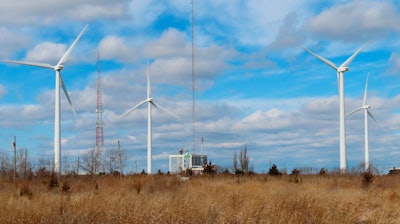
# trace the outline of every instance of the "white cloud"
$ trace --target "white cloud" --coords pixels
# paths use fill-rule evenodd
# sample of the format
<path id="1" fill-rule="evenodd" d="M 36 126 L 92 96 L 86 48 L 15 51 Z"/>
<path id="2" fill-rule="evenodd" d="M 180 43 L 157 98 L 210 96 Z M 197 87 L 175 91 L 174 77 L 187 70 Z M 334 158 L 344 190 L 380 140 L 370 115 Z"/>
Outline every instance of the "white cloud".
<path id="1" fill-rule="evenodd" d="M 391 32 L 400 32 L 400 25 L 396 21 L 400 21 L 400 15 L 393 9 L 397 8 L 390 2 L 367 1 L 352 1 L 341 5 L 338 5 L 321 12 L 320 14 L 310 20 L 308 24 L 309 29 L 317 35 L 327 39 L 342 40 L 348 42 L 360 41 L 360 39 L 374 39 L 380 36 L 389 34 Z"/>
<path id="2" fill-rule="evenodd" d="M 39 24 L 46 25 L 63 22 L 66 20 L 81 20 L 102 19 L 122 17 L 126 17 L 125 8 L 126 10 L 127 0 L 116 1 L 98 0 L 88 0 L 84 2 L 77 0 L 64 1 L 56 0 L 38 0 L 34 2 L 24 1 L 2 0 L 1 3 L 2 7 L 0 9 L 0 19 L 3 23 L 12 24 L 35 25 Z"/>
<path id="3" fill-rule="evenodd" d="M 153 78 L 160 82 L 189 87 L 190 86 L 192 70 L 191 45 L 185 37 L 185 34 L 175 29 L 167 29 L 159 39 L 149 43 L 144 50 L 148 56 L 155 59 L 151 66 L 151 72 Z M 230 53 L 222 47 L 214 45 L 210 45 L 204 47 L 195 49 L 195 71 L 196 79 L 198 82 L 196 86 L 199 90 L 203 90 L 213 85 L 209 81 L 220 74 L 224 68 L 228 67 L 225 61 L 231 57 Z"/>
<path id="4" fill-rule="evenodd" d="M 71 8 L 65 11 L 68 17 L 77 19 L 78 20 L 84 20 L 89 21 L 96 18 L 113 19 L 126 16 L 125 10 L 126 6 L 125 3 L 128 1 L 123 1 L 98 1 L 88 2 L 89 1 L 82 2 L 78 2 L 82 4 L 77 4 L 77 8 Z"/>
<path id="5" fill-rule="evenodd" d="M 289 13 L 283 21 L 283 23 L 278 30 L 276 39 L 272 42 L 270 47 L 268 48 L 271 50 L 278 50 L 296 47 L 298 47 L 305 38 L 305 34 L 301 33 L 298 27 L 299 25 L 299 16 L 295 13 Z"/>
<path id="6" fill-rule="evenodd" d="M 388 67 L 386 72 L 390 74 L 398 74 L 400 71 L 400 58 L 397 53 L 392 53 L 388 61 Z"/>
<path id="7" fill-rule="evenodd" d="M 185 37 L 185 34 L 173 28 L 170 28 L 164 31 L 159 39 L 149 43 L 145 50 L 145 54 L 152 58 L 162 58 L 169 57 L 184 56 L 188 57 L 190 54 L 190 48 Z"/>
<path id="8" fill-rule="evenodd" d="M 132 19 L 132 25 L 136 26 L 137 27 L 146 27 L 148 26 L 155 21 L 160 14 L 165 10 L 164 2 L 163 1 L 153 0 L 146 0 L 144 1 L 131 1 L 129 4 L 129 11 L 131 15 Z"/>
<path id="9" fill-rule="evenodd" d="M 2 49 L 0 52 L 0 57 L 7 57 L 11 54 L 15 52 L 18 48 L 27 46 L 29 38 L 27 36 L 21 35 L 20 35 L 16 32 L 12 31 L 9 29 L 2 27 L 0 27 L 1 38 L 0 39 L 0 45 Z"/>
<path id="10" fill-rule="evenodd" d="M 3 96 L 7 94 L 8 92 L 8 91 L 5 86 L 4 86 L 0 84 L 0 99 L 4 97 Z"/>
<path id="11" fill-rule="evenodd" d="M 59 61 L 65 52 L 67 47 L 63 44 L 57 44 L 49 42 L 45 42 L 36 46 L 31 50 L 27 53 L 25 60 L 35 62 L 42 62 L 46 63 L 55 64 Z"/>
<path id="12" fill-rule="evenodd" d="M 274 41 L 279 30 L 280 25 L 287 15 L 293 12 L 296 12 L 301 15 L 306 14 L 305 8 L 306 4 L 302 1 L 287 0 L 283 1 L 275 1 L 272 3 L 269 1 L 263 1 L 252 0 L 242 2 L 220 1 L 200 1 L 196 3 L 197 11 L 195 8 L 195 17 L 198 21 L 207 22 L 207 26 L 198 28 L 200 33 L 223 38 L 227 36 L 226 33 L 230 34 L 227 41 L 234 41 L 244 45 L 255 46 L 259 45 L 264 46 L 269 44 Z M 220 13 L 222 8 L 224 13 Z M 214 41 L 218 41 L 216 38 Z"/>
<path id="13" fill-rule="evenodd" d="M 127 61 L 131 61 L 136 58 L 136 56 L 134 48 L 128 44 L 127 45 L 127 40 L 121 37 L 115 36 L 108 36 L 101 40 L 101 41 L 99 45 L 100 50 L 102 59 L 115 59 L 117 60 L 126 62 Z"/>

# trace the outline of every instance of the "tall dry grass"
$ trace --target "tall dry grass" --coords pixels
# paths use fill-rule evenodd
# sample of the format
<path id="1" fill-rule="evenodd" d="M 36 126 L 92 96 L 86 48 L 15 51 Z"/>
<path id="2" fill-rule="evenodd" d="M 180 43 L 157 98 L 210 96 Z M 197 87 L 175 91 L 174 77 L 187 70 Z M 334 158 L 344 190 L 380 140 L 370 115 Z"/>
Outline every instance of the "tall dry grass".
<path id="1" fill-rule="evenodd" d="M 0 182 L 0 223 L 400 223 L 400 176 L 377 176 L 371 184 L 365 186 L 362 181 L 362 176 L 345 175 L 341 176 L 330 175 L 322 176 L 301 176 L 301 181 L 293 182 L 289 176 L 274 177 L 266 175 L 242 176 L 203 176 L 192 178 L 188 181 L 182 181 L 176 176 L 155 175 L 151 176 L 130 176 L 122 178 L 110 177 L 95 177 L 63 178 L 58 180 L 60 186 L 52 188 L 48 187 L 49 180 L 40 179 L 19 183 L 17 189 L 13 183 L 4 181 Z"/>

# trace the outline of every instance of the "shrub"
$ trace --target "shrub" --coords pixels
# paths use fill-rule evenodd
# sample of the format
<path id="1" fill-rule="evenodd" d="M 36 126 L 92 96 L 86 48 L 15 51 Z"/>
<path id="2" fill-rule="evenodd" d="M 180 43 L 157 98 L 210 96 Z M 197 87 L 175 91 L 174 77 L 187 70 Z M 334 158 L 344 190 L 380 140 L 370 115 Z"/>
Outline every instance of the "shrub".
<path id="1" fill-rule="evenodd" d="M 210 163 L 204 166 L 204 174 L 216 174 L 217 172 L 215 165 L 211 163 L 211 160 Z"/>
<path id="2" fill-rule="evenodd" d="M 281 175 L 281 174 L 276 165 L 274 163 L 271 168 L 269 170 L 268 174 L 271 175 L 276 176 Z"/>
<path id="3" fill-rule="evenodd" d="M 290 175 L 295 176 L 299 175 L 300 174 L 300 170 L 296 169 L 293 169 Z"/>
<path id="4" fill-rule="evenodd" d="M 290 175 L 290 176 L 289 182 L 300 183 L 301 181 L 300 172 L 301 171 L 297 169 L 293 169 Z"/>
<path id="5" fill-rule="evenodd" d="M 30 200 L 33 196 L 33 193 L 30 187 L 30 185 L 28 181 L 25 181 L 21 183 L 19 187 L 19 196 L 27 196 Z"/>
<path id="6" fill-rule="evenodd" d="M 194 174 L 193 170 L 189 168 L 187 170 L 186 168 L 185 175 L 186 176 L 193 176 Z"/>
<path id="7" fill-rule="evenodd" d="M 230 172 L 228 168 L 224 168 L 226 169 L 222 171 L 221 174 L 226 175 L 230 175 Z"/>
<path id="8" fill-rule="evenodd" d="M 46 178 L 50 177 L 50 172 L 45 168 L 47 167 L 43 167 L 39 168 L 36 172 L 36 177 L 39 178 Z"/>
<path id="9" fill-rule="evenodd" d="M 70 190 L 70 186 L 68 182 L 66 181 L 64 181 L 61 189 L 63 193 L 68 193 Z"/>
<path id="10" fill-rule="evenodd" d="M 48 189 L 51 190 L 54 188 L 59 186 L 58 179 L 56 174 L 52 173 L 50 176 L 50 179 L 48 183 Z"/>
<path id="11" fill-rule="evenodd" d="M 362 184 L 364 187 L 368 187 L 373 181 L 374 177 L 374 174 L 369 170 L 368 170 L 362 174 Z"/>
<path id="12" fill-rule="evenodd" d="M 143 188 L 143 184 L 144 185 L 143 181 L 135 181 L 132 185 L 134 189 L 135 189 L 137 194 L 141 194 L 140 193 Z"/>

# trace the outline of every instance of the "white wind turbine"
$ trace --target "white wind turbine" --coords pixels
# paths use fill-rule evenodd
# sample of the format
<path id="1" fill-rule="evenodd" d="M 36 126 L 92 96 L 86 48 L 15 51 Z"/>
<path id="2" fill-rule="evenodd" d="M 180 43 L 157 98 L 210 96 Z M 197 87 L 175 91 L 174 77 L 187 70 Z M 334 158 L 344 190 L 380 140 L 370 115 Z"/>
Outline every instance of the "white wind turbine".
<path id="1" fill-rule="evenodd" d="M 382 124 L 376 120 L 374 116 L 369 112 L 369 110 L 371 107 L 371 105 L 366 104 L 367 95 L 368 81 L 369 76 L 368 74 L 366 81 L 365 89 L 364 93 L 363 102 L 362 106 L 347 114 L 346 116 L 348 116 L 352 114 L 361 110 L 364 110 L 364 114 L 365 142 L 365 169 L 367 172 L 370 167 L 369 166 L 369 149 L 368 130 L 368 116 L 369 116 L 379 125 L 383 128 L 384 128 Z"/>
<path id="2" fill-rule="evenodd" d="M 127 115 L 128 114 L 132 111 L 138 108 L 144 104 L 147 103 L 148 109 L 148 138 L 147 157 L 147 173 L 150 174 L 152 173 L 152 120 L 151 105 L 152 105 L 158 108 L 179 119 L 179 117 L 158 104 L 157 104 L 151 96 L 150 77 L 148 69 L 147 70 L 147 99 L 146 99 L 142 101 L 122 115 L 118 118 L 120 119 Z"/>
<path id="3" fill-rule="evenodd" d="M 337 74 L 338 86 L 339 91 L 340 109 L 340 168 L 342 173 L 346 172 L 347 167 L 346 160 L 346 150 L 345 127 L 345 120 L 344 92 L 344 72 L 349 71 L 349 65 L 356 56 L 372 41 L 369 41 L 361 47 L 342 64 L 338 67 L 332 62 L 324 58 L 305 48 L 304 49 L 311 54 L 329 66 L 336 70 Z"/>
<path id="4" fill-rule="evenodd" d="M 61 175 L 61 143 L 60 138 L 61 140 L 60 119 L 60 82 L 66 96 L 70 106 L 75 116 L 76 116 L 75 110 L 73 109 L 71 100 L 68 93 L 62 78 L 60 72 L 64 67 L 64 64 L 68 58 L 72 51 L 75 46 L 87 28 L 87 24 L 65 53 L 56 65 L 51 65 L 46 63 L 30 62 L 19 61 L 7 60 L 3 60 L 3 61 L 16 64 L 20 64 L 51 69 L 53 69 L 56 71 L 55 86 L 55 118 L 54 127 L 55 125 L 54 132 L 54 172 Z"/>

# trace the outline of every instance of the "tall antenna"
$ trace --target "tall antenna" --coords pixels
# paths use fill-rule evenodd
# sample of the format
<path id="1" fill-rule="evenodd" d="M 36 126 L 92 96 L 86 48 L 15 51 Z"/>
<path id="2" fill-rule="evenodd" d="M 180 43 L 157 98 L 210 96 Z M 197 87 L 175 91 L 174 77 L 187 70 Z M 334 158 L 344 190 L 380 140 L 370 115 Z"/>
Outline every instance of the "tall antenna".
<path id="1" fill-rule="evenodd" d="M 203 153 L 203 147 L 204 141 L 204 137 L 203 137 L 199 140 L 201 140 L 201 165 L 204 166 Z"/>
<path id="2" fill-rule="evenodd" d="M 192 120 L 192 132 L 193 150 L 193 154 L 195 154 L 195 68 L 195 64 L 194 39 L 194 0 L 192 0 L 192 13 L 191 17 L 192 39 Z"/>
<path id="3" fill-rule="evenodd" d="M 98 51 L 98 73 L 97 94 L 97 107 L 96 112 L 97 116 L 96 125 L 96 146 L 95 148 L 96 152 L 96 157 L 95 172 L 98 171 L 98 162 L 100 151 L 104 149 L 104 131 L 103 129 L 104 123 L 102 119 L 103 110 L 102 107 L 102 99 L 101 82 L 100 61 L 100 54 Z"/>

